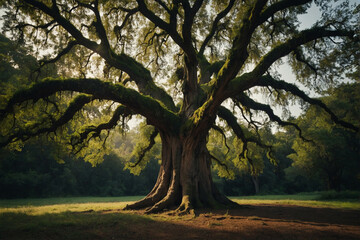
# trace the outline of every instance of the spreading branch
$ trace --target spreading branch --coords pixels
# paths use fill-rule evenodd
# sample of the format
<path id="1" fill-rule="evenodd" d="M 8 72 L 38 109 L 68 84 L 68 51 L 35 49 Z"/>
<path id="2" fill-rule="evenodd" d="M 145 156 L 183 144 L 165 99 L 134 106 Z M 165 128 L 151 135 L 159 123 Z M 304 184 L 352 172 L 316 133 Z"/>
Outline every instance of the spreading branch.
<path id="1" fill-rule="evenodd" d="M 242 23 L 236 32 L 236 36 L 233 41 L 229 55 L 225 63 L 218 73 L 216 78 L 213 78 L 209 83 L 210 91 L 210 96 L 208 96 L 208 100 L 200 107 L 201 111 L 193 113 L 196 120 L 197 115 L 213 117 L 216 113 L 218 108 L 224 100 L 231 96 L 230 92 L 234 90 L 234 88 L 229 86 L 229 82 L 233 80 L 239 72 L 249 55 L 247 50 L 252 36 L 257 26 L 257 19 L 266 4 L 267 0 L 260 0 L 248 7 L 243 16 Z M 204 118 L 203 122 L 205 123 L 209 119 Z M 246 90 L 245 88 L 240 91 Z"/>
<path id="2" fill-rule="evenodd" d="M 52 120 L 51 126 L 47 127 L 37 128 L 39 124 L 37 124 L 30 126 L 25 129 L 21 129 L 7 138 L 4 142 L 0 142 L 0 148 L 5 146 L 15 141 L 20 140 L 25 141 L 32 137 L 40 135 L 46 133 L 50 133 L 54 132 L 62 126 L 69 122 L 69 121 L 73 119 L 74 115 L 78 112 L 87 104 L 94 100 L 93 96 L 85 95 L 81 94 L 76 97 L 69 105 L 65 112 L 56 120 Z"/>
<path id="3" fill-rule="evenodd" d="M 257 83 L 257 86 L 269 86 L 275 89 L 279 89 L 284 90 L 300 98 L 306 102 L 318 106 L 328 113 L 333 121 L 337 124 L 341 125 L 344 127 L 351 129 L 355 131 L 359 131 L 359 127 L 357 127 L 350 123 L 343 121 L 336 116 L 321 100 L 317 99 L 311 98 L 305 93 L 297 87 L 295 85 L 288 83 L 284 81 L 274 79 L 274 78 L 269 75 L 265 75 L 267 76 L 263 76 Z"/>
<path id="4" fill-rule="evenodd" d="M 299 6 L 308 3 L 309 3 L 313 0 L 281 0 L 283 1 L 279 1 L 273 4 L 268 7 L 261 13 L 258 24 L 259 25 L 263 23 L 268 19 L 270 18 L 276 13 L 283 10 L 287 9 L 291 7 Z"/>
<path id="5" fill-rule="evenodd" d="M 91 126 L 87 126 L 77 135 L 72 136 L 71 140 L 71 144 L 74 148 L 78 145 L 86 140 L 88 141 L 92 139 L 92 138 L 99 137 L 102 131 L 105 130 L 110 130 L 116 127 L 121 117 L 126 117 L 130 115 L 131 115 L 131 111 L 126 107 L 121 105 L 115 109 L 111 118 L 108 122 L 102 123 L 96 126 L 92 125 Z"/>
<path id="6" fill-rule="evenodd" d="M 121 84 L 115 84 L 108 82 L 104 82 L 98 79 L 80 79 L 72 78 L 64 80 L 65 79 L 57 79 L 47 78 L 44 81 L 37 83 L 28 89 L 18 91 L 10 99 L 4 109 L 0 109 L 0 120 L 4 118 L 9 113 L 13 112 L 13 107 L 17 104 L 30 100 L 36 101 L 42 98 L 45 98 L 54 94 L 57 92 L 67 91 L 71 91 L 89 94 L 98 99 L 109 100 L 125 105 L 135 113 L 146 117 L 150 123 L 162 129 L 166 129 L 170 128 L 175 132 L 179 124 L 179 118 L 172 112 L 163 107 L 161 103 L 150 97 L 141 94 L 134 90 L 126 88 Z M 170 121 L 172 124 L 168 125 Z"/>
<path id="7" fill-rule="evenodd" d="M 273 63 L 279 59 L 287 55 L 302 45 L 317 39 L 327 37 L 335 36 L 352 38 L 354 35 L 354 31 L 340 30 L 328 30 L 323 27 L 317 27 L 302 31 L 295 36 L 273 48 L 273 49 L 264 56 L 261 59 L 254 69 L 250 73 L 246 73 L 239 77 L 237 77 L 231 80 L 227 87 L 227 96 L 233 97 L 246 90 L 256 85 L 262 75 L 266 73 L 266 72 Z"/>
<path id="8" fill-rule="evenodd" d="M 274 62 L 290 53 L 295 50 L 302 45 L 312 41 L 320 38 L 331 37 L 347 37 L 352 38 L 356 34 L 352 31 L 344 30 L 327 30 L 326 27 L 315 27 L 311 29 L 304 30 L 297 34 L 293 37 L 285 42 L 275 47 L 263 57 L 251 73 L 253 74 L 254 78 L 262 76 L 269 68 Z"/>
<path id="9" fill-rule="evenodd" d="M 45 4 L 39 1 L 33 0 L 24 0 L 26 3 L 38 9 L 46 14 L 50 16 L 68 32 L 82 45 L 94 50 L 98 48 L 100 46 L 94 41 L 92 41 L 85 37 L 84 36 L 72 23 L 61 15 L 56 3 L 57 2 L 53 3 L 52 7 L 49 7 Z"/>

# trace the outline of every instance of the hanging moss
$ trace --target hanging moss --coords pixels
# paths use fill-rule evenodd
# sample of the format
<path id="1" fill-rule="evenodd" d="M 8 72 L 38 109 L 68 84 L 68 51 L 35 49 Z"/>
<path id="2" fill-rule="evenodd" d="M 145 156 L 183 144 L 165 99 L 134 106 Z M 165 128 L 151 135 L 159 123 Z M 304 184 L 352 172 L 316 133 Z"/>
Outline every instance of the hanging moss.
<path id="1" fill-rule="evenodd" d="M 212 103 L 213 99 L 211 95 L 208 100 L 199 108 L 194 112 L 192 117 L 191 118 L 191 119 L 195 125 L 199 123 L 199 122 L 203 117 L 208 106 Z"/>
<path id="2" fill-rule="evenodd" d="M 121 84 L 115 84 L 108 82 L 104 82 L 98 79 L 78 79 L 74 78 L 64 79 L 47 78 L 42 81 L 33 85 L 28 89 L 18 90 L 9 101 L 6 107 L 0 112 L 8 113 L 12 112 L 12 107 L 17 104 L 21 103 L 28 100 L 32 100 L 36 102 L 38 100 L 52 95 L 57 92 L 68 91 L 82 92 L 88 94 L 90 94 L 96 98 L 118 102 L 127 106 L 135 112 L 142 115 L 151 120 L 153 124 L 159 124 L 164 128 L 169 128 L 177 132 L 180 125 L 180 120 L 178 116 L 167 108 L 163 103 L 149 96 L 145 96 L 134 90 L 126 88 Z"/>

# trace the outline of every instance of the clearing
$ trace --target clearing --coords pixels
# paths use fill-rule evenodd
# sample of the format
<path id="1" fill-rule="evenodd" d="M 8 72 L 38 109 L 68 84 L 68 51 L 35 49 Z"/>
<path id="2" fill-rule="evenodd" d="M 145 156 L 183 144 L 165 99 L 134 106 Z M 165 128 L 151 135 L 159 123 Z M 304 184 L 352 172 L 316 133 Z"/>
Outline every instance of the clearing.
<path id="1" fill-rule="evenodd" d="M 166 214 L 144 215 L 142 211 L 125 211 L 119 210 L 129 201 L 135 201 L 140 197 L 126 198 L 66 198 L 42 199 L 0 200 L 0 239 L 97 239 L 199 239 L 337 239 L 360 239 L 360 203 L 358 199 L 346 201 L 342 200 L 334 201 L 315 201 L 310 196 L 303 199 L 283 197 L 274 198 L 265 196 L 260 199 L 233 199 L 244 205 L 240 208 L 228 210 L 206 210 L 198 211 L 196 217 L 190 216 L 170 216 Z"/>

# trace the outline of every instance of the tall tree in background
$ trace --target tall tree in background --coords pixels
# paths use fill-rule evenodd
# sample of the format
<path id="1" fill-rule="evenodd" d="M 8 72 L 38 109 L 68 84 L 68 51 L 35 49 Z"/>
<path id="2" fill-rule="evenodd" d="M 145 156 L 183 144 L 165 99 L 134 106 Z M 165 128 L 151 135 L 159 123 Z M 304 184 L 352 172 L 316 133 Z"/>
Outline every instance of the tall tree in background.
<path id="1" fill-rule="evenodd" d="M 217 124 L 227 125 L 241 141 L 239 157 L 247 160 L 249 143 L 271 150 L 270 146 L 261 141 L 256 132 L 261 123 L 253 117 L 255 111 L 263 111 L 273 121 L 282 126 L 293 126 L 302 134 L 298 125 L 283 120 L 274 114 L 270 103 L 286 104 L 295 99 L 317 105 L 330 115 L 334 122 L 358 132 L 358 128 L 341 120 L 321 101 L 311 98 L 294 84 L 281 80 L 273 67 L 285 60 L 289 62 L 299 82 L 311 89 L 320 90 L 344 76 L 358 78 L 359 34 L 359 5 L 356 10 L 345 1 L 334 6 L 328 1 L 313 1 L 323 13 L 322 18 L 310 29 L 300 30 L 297 16 L 306 12 L 312 1 L 308 0 L 190 0 L 138 0 L 134 1 L 78 0 L 65 1 L 59 0 L 14 0 L 2 2 L 7 11 L 4 30 L 15 39 L 29 46 L 40 59 L 40 69 L 50 63 L 57 63 L 59 78 L 48 78 L 38 81 L 29 88 L 18 91 L 2 98 L 0 110 L 1 128 L 1 145 L 5 146 L 44 133 L 67 136 L 75 152 L 80 152 L 86 144 L 90 150 L 96 150 L 92 142 L 97 139 L 107 140 L 110 130 L 125 126 L 120 120 L 135 115 L 141 115 L 152 128 L 148 135 L 148 146 L 139 148 L 139 158 L 133 165 L 138 165 L 146 152 L 155 144 L 155 136 L 160 135 L 162 146 L 162 161 L 157 181 L 152 191 L 142 200 L 126 207 L 130 209 L 147 208 L 148 213 L 176 207 L 179 212 L 188 212 L 197 207 L 231 206 L 235 204 L 218 192 L 211 179 L 211 155 L 206 146 L 209 131 L 212 127 L 221 131 Z M 250 90 L 258 88 L 269 96 L 268 104 L 258 102 L 251 97 Z M 23 117 L 25 110 L 33 107 L 41 112 L 35 122 Z M 67 123 L 76 124 L 81 114 L 87 117 L 82 127 L 67 128 Z M 71 101 L 61 97 L 63 92 L 72 97 Z M 247 124 L 240 124 L 239 118 L 246 120 Z M 249 127 L 255 131 L 245 131 Z M 222 124 L 217 118 L 224 120 Z"/>
<path id="2" fill-rule="evenodd" d="M 304 115 L 298 118 L 299 124 L 307 135 L 313 139 L 315 143 L 305 143 L 298 139 L 294 141 L 293 148 L 296 152 L 288 156 L 294 160 L 293 166 L 303 169 L 308 175 L 312 176 L 319 174 L 329 190 L 340 190 L 345 181 L 345 187 L 354 186 L 358 185 L 358 180 L 355 179 L 359 177 L 360 141 L 359 135 L 353 132 L 335 125 L 332 122 L 327 116 L 324 116 L 320 109 L 311 105 Z M 360 83 L 355 83 L 351 84 L 344 84 L 334 89 L 330 89 L 327 96 L 323 97 L 322 100 L 339 116 L 354 124 L 359 125 L 360 113 Z"/>

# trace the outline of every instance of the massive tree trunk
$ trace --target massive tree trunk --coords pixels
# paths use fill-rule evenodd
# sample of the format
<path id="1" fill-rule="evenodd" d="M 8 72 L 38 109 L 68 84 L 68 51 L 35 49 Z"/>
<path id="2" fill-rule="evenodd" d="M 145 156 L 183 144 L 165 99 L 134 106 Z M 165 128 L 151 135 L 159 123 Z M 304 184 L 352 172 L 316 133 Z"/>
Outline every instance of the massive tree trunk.
<path id="1" fill-rule="evenodd" d="M 211 171 L 211 158 L 206 146 L 208 133 L 216 118 L 215 110 L 209 114 L 202 113 L 201 116 L 197 116 L 197 112 L 207 99 L 206 95 L 198 84 L 197 62 L 196 58 L 191 58 L 185 57 L 185 76 L 183 93 L 184 95 L 184 100 L 180 113 L 182 120 L 180 125 L 176 131 L 159 130 L 162 142 L 162 162 L 156 184 L 150 193 L 143 199 L 133 204 L 127 206 L 126 209 L 145 209 L 149 214 L 167 209 L 173 209 L 180 213 L 190 213 L 196 208 L 210 207 L 213 208 L 237 206 L 237 204 L 231 201 L 218 191 L 212 180 Z"/>
<path id="2" fill-rule="evenodd" d="M 210 208 L 229 207 L 233 207 L 237 205 L 219 192 L 213 182 L 211 174 L 211 162 L 210 155 L 206 147 L 206 134 L 203 136 L 189 136 L 183 137 L 174 135 L 167 133 L 161 133 L 162 145 L 162 162 L 156 184 L 150 193 L 144 199 L 129 205 L 124 209 L 146 209 L 146 213 L 153 213 L 165 210 L 176 210 L 177 213 L 191 213 L 195 208 L 212 207 Z"/>

